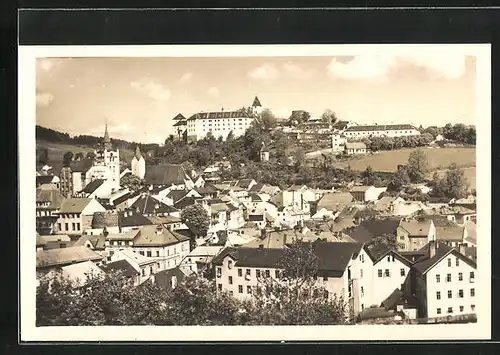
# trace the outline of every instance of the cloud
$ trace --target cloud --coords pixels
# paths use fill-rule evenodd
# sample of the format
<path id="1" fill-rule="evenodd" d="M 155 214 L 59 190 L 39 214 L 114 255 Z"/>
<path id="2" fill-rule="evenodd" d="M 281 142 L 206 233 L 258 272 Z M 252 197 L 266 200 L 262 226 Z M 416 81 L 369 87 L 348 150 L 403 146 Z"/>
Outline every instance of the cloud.
<path id="1" fill-rule="evenodd" d="M 305 69 L 298 65 L 291 62 L 288 62 L 283 64 L 283 69 L 286 74 L 291 77 L 295 79 L 309 79 L 313 78 L 316 74 L 316 70 L 311 68 L 307 69 Z"/>
<path id="2" fill-rule="evenodd" d="M 391 73 L 396 70 L 411 67 L 425 69 L 429 75 L 436 77 L 442 77 L 448 79 L 453 79 L 461 77 L 465 72 L 465 56 L 457 55 L 431 55 L 412 55 L 402 56 L 380 55 L 364 55 L 356 56 L 352 59 L 346 62 L 340 61 L 334 57 L 327 68 L 330 75 L 337 78 L 346 79 L 370 79 L 387 80 Z"/>
<path id="3" fill-rule="evenodd" d="M 36 98 L 36 102 L 37 106 L 46 107 L 54 100 L 54 96 L 52 94 L 48 93 L 38 93 L 37 91 Z"/>
<path id="4" fill-rule="evenodd" d="M 124 123 L 119 124 L 117 125 L 113 125 L 109 126 L 109 131 L 112 132 L 124 134 L 123 133 L 129 132 L 133 129 L 132 128 L 129 124 L 124 122 Z"/>
<path id="5" fill-rule="evenodd" d="M 144 78 L 142 80 L 136 81 L 130 83 L 130 86 L 134 89 L 148 96 L 157 101 L 168 101 L 171 95 L 170 90 L 164 85 L 157 82 L 154 79 Z"/>
<path id="6" fill-rule="evenodd" d="M 277 79 L 280 75 L 279 71 L 274 64 L 269 63 L 265 63 L 248 72 L 247 76 L 252 79 L 259 80 L 273 80 Z"/>
<path id="7" fill-rule="evenodd" d="M 193 73 L 189 72 L 185 72 L 179 80 L 180 85 L 181 84 L 185 84 L 189 83 L 192 79 L 193 75 Z"/>
<path id="8" fill-rule="evenodd" d="M 219 93 L 220 93 L 218 88 L 216 87 L 212 87 L 206 92 L 210 95 L 215 97 L 219 95 Z"/>

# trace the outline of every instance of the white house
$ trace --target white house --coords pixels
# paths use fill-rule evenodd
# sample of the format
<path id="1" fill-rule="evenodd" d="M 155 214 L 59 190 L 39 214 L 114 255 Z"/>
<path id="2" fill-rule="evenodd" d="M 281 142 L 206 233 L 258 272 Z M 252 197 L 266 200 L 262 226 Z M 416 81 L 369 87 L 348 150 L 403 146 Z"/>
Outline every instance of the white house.
<path id="1" fill-rule="evenodd" d="M 143 180 L 146 172 L 146 167 L 145 160 L 141 153 L 139 146 L 137 144 L 134 157 L 132 159 L 131 164 L 131 168 L 132 174 Z"/>
<path id="2" fill-rule="evenodd" d="M 476 293 L 476 263 L 465 256 L 465 252 L 463 247 L 453 248 L 438 242 L 430 242 L 427 246 L 427 256 L 424 260 L 417 262 L 414 266 L 415 278 L 416 282 L 410 292 L 414 293 L 422 305 L 421 316 L 430 318 L 470 314 L 475 314 L 478 301 Z"/>
<path id="3" fill-rule="evenodd" d="M 409 124 L 395 124 L 393 125 L 364 125 L 352 126 L 344 130 L 344 135 L 349 138 L 360 139 L 374 136 L 375 137 L 397 137 L 404 136 L 419 135 L 420 133 L 417 128 Z"/>
<path id="4" fill-rule="evenodd" d="M 361 142 L 346 142 L 344 146 L 344 151 L 347 155 L 366 154 L 367 152 L 367 148 L 365 144 Z"/>
<path id="5" fill-rule="evenodd" d="M 355 200 L 362 202 L 370 202 L 377 201 L 379 197 L 383 192 L 388 189 L 386 187 L 378 188 L 371 186 L 353 186 L 349 191 Z"/>
<path id="6" fill-rule="evenodd" d="M 70 235 L 82 235 L 84 230 L 91 229 L 91 226 L 94 213 L 99 212 L 105 212 L 106 210 L 96 199 L 84 198 L 70 198 L 63 201 L 60 209 L 57 213 L 58 217 L 57 222 L 57 228 L 62 233 Z"/>
<path id="7" fill-rule="evenodd" d="M 334 133 L 333 135 L 332 133 L 332 152 L 335 153 L 339 153 L 343 152 L 345 148 L 345 145 L 347 142 L 346 136 Z"/>

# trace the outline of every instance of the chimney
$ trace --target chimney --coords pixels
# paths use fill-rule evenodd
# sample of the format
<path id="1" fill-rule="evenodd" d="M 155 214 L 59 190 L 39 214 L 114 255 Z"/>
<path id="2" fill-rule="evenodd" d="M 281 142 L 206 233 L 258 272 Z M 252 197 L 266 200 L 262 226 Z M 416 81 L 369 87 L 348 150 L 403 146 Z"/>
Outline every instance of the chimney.
<path id="1" fill-rule="evenodd" d="M 466 248 L 467 244 L 465 243 L 460 243 L 459 246 L 458 250 L 460 254 L 464 255 L 465 257 L 466 252 Z"/>
<path id="2" fill-rule="evenodd" d="M 156 227 L 156 234 L 162 234 L 163 230 L 161 223 L 160 225 L 159 223 Z"/>
<path id="3" fill-rule="evenodd" d="M 431 258 L 435 256 L 436 252 L 436 248 L 437 248 L 435 240 L 433 240 L 429 242 L 429 258 Z"/>

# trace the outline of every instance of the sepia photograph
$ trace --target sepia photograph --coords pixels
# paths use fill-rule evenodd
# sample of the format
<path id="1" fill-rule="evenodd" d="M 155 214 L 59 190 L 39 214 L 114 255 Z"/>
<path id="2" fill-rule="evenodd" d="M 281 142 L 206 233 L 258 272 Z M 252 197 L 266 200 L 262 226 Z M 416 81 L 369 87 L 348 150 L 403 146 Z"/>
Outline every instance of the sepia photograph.
<path id="1" fill-rule="evenodd" d="M 20 47 L 19 116 L 21 211 L 21 283 L 23 327 L 35 340 L 216 340 L 275 339 L 352 340 L 483 339 L 489 336 L 490 273 L 489 46 L 479 45 L 215 46 L 140 46 L 140 51 L 124 47 Z"/>

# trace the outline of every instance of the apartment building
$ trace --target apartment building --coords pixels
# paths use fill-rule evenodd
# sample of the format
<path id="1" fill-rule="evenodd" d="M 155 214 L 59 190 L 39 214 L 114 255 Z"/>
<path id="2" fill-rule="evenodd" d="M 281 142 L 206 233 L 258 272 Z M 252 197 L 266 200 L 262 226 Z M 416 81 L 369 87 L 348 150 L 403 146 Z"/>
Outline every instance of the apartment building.
<path id="1" fill-rule="evenodd" d="M 417 128 L 412 125 L 408 124 L 395 124 L 391 125 L 364 125 L 352 126 L 345 129 L 343 133 L 347 138 L 354 139 L 359 139 L 371 137 L 397 137 L 406 136 L 419 135 L 420 133 Z"/>

